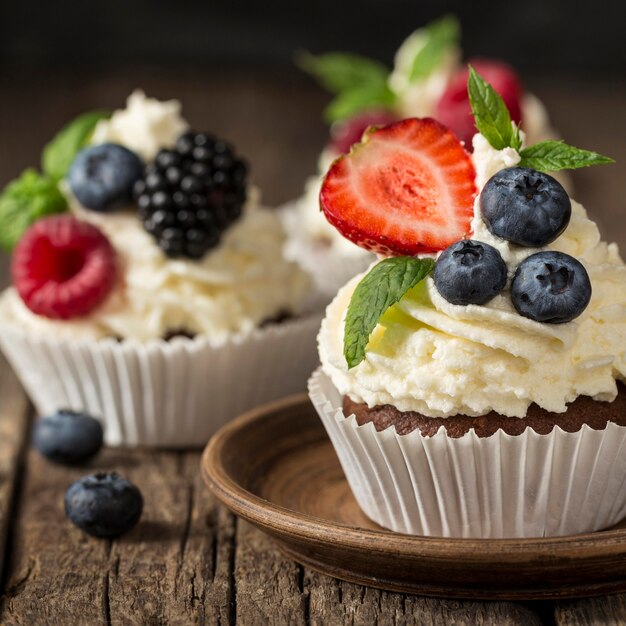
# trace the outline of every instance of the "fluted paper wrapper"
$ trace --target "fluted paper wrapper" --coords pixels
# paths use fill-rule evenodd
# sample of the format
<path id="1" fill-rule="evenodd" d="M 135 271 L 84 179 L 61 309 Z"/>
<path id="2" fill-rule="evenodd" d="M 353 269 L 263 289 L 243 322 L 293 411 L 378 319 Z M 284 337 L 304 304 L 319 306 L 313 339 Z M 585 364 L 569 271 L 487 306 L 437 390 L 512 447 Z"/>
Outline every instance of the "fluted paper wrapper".
<path id="1" fill-rule="evenodd" d="M 338 290 L 353 277 L 365 271 L 376 259 L 375 255 L 364 252 L 353 255 L 346 255 L 339 250 L 315 240 L 299 223 L 300 215 L 297 204 L 302 200 L 296 200 L 279 208 L 279 214 L 289 238 L 285 248 L 285 256 L 291 260 L 296 262 L 311 276 L 316 290 L 315 298 L 307 304 L 310 308 L 324 308 L 336 295 Z"/>
<path id="2" fill-rule="evenodd" d="M 424 437 L 417 430 L 401 437 L 392 427 L 378 433 L 372 423 L 359 426 L 354 415 L 346 417 L 342 411 L 342 398 L 328 377 L 319 368 L 309 380 L 310 397 L 330 437 L 354 495 L 365 514 L 380 525 L 398 532 L 430 536 L 487 538 L 561 536 L 603 529 L 614 525 L 626 515 L 626 428 L 610 422 L 604 430 L 594 430 L 586 425 L 577 433 L 568 433 L 556 426 L 550 434 L 540 435 L 529 428 L 520 436 L 511 436 L 501 431 L 488 438 L 480 438 L 472 430 L 460 438 L 449 438 L 443 427 L 433 437 Z"/>
<path id="3" fill-rule="evenodd" d="M 171 341 L 155 340 L 144 344 L 131 340 L 71 340 L 37 335 L 6 324 L 0 327 L 0 345 L 40 414 L 52 413 L 61 408 L 84 410 L 103 421 L 107 445 L 171 447 L 194 447 L 204 445 L 215 431 L 231 418 L 258 405 L 306 389 L 306 380 L 317 363 L 316 338 L 321 316 L 316 314 L 255 330 L 247 337 L 230 340 L 218 347 L 213 346 L 204 338 L 176 338 Z"/>

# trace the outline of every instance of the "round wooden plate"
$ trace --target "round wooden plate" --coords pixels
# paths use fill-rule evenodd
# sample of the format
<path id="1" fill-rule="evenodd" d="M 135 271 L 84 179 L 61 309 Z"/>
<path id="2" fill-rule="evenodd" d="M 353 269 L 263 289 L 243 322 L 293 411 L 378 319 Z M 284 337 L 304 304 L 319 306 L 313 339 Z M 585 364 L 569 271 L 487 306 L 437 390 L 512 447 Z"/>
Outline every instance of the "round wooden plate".
<path id="1" fill-rule="evenodd" d="M 436 596 L 484 599 L 551 599 L 597 595 L 626 590 L 626 529 L 620 528 L 588 534 L 556 538 L 488 540 L 456 539 L 402 535 L 383 529 L 364 516 L 353 497 L 328 437 L 308 398 L 303 393 L 255 410 L 229 423 L 214 436 L 204 452 L 202 463 L 203 475 L 212 492 L 231 510 L 271 535 L 282 549 L 296 561 L 338 578 L 389 590 Z"/>

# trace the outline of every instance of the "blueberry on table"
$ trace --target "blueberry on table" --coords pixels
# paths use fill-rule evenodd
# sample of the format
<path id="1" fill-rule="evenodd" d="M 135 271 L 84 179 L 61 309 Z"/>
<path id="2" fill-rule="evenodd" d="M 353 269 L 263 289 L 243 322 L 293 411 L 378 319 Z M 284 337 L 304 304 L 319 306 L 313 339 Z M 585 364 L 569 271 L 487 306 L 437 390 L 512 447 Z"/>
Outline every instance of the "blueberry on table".
<path id="1" fill-rule="evenodd" d="M 559 182 L 547 174 L 523 167 L 513 167 L 499 171 L 486 183 L 480 195 L 480 206 L 482 217 L 491 233 L 508 241 L 525 247 L 541 247 L 555 240 L 567 228 L 571 215 L 571 202 L 567 193 Z"/>
<path id="2" fill-rule="evenodd" d="M 89 415 L 68 410 L 60 410 L 56 414 L 40 417 L 35 423 L 33 433 L 33 445 L 44 456 L 57 463 L 71 465 L 83 463 L 97 454 L 103 445 L 103 429 L 99 421 Z"/>
<path id="3" fill-rule="evenodd" d="M 137 155 L 121 145 L 108 143 L 87 147 L 79 152 L 72 163 L 68 175 L 69 184 L 73 193 L 83 206 L 94 211 L 106 212 L 127 204 L 132 200 L 132 191 L 134 183 L 143 175 L 143 164 Z"/>
<path id="4" fill-rule="evenodd" d="M 515 308 L 521 315 L 535 321 L 547 323 L 566 323 L 578 317 L 588 305 L 591 298 L 592 289 L 588 273 L 580 262 L 571 256 L 561 252 L 547 251 L 531 255 L 521 262 L 516 271 L 511 288 L 512 301 Z"/>
<path id="5" fill-rule="evenodd" d="M 114 473 L 98 473 L 81 478 L 72 484 L 66 492 L 64 500 L 66 514 L 75 525 L 87 533 L 97 537 L 116 537 L 128 531 L 135 526 L 141 516 L 143 508 L 143 497 L 135 484 Z"/>
<path id="6" fill-rule="evenodd" d="M 471 240 L 462 240 L 450 246 L 441 253 L 436 263 L 434 273 L 434 282 L 437 289 L 444 299 L 455 305 L 485 304 L 501 292 L 505 288 L 507 277 L 507 268 L 499 252 L 493 247 L 482 242 Z"/>

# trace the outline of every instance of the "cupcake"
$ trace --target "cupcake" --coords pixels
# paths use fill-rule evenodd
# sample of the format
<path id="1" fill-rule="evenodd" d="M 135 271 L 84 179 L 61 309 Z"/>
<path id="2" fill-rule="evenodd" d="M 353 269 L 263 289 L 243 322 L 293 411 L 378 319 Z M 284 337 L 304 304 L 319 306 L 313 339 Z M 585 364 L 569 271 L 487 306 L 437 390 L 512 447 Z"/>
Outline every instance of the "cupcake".
<path id="1" fill-rule="evenodd" d="M 298 262 L 311 274 L 320 294 L 320 299 L 328 302 L 348 279 L 367 268 L 374 259 L 371 254 L 347 240 L 328 224 L 319 210 L 319 193 L 322 178 L 334 159 L 347 152 L 369 126 L 381 126 L 406 117 L 433 117 L 448 126 L 470 150 L 475 129 L 467 95 L 467 66 L 461 63 L 460 30 L 457 20 L 448 16 L 412 33 L 398 49 L 391 73 L 380 63 L 351 54 L 333 53 L 318 57 L 302 56 L 301 66 L 318 79 L 322 85 L 337 95 L 325 111 L 326 120 L 332 123 L 329 142 L 319 158 L 318 174 L 307 179 L 302 196 L 284 207 L 283 216 L 290 237 L 286 250 L 289 257 Z M 502 96 L 514 122 L 522 128 L 530 144 L 555 137 L 544 106 L 535 96 L 525 90 L 514 70 L 503 61 L 477 58 L 469 61 L 494 87 Z"/>
<path id="2" fill-rule="evenodd" d="M 346 237 L 383 257 L 367 271 L 347 282 L 328 307 L 318 338 L 321 366 L 309 380 L 310 396 L 327 430 L 354 495 L 365 514 L 380 525 L 401 533 L 453 537 L 533 537 L 566 535 L 608 528 L 626 515 L 626 387 L 626 269 L 615 244 L 604 243 L 595 224 L 548 171 L 611 162 L 599 154 L 552 141 L 530 144 L 508 115 L 504 102 L 478 73 L 471 70 L 468 89 L 479 132 L 474 137 L 471 155 L 449 129 L 433 119 L 409 119 L 367 132 L 362 142 L 334 163 L 324 180 L 320 198 L 325 217 Z"/>
<path id="3" fill-rule="evenodd" d="M 276 213 L 261 207 L 258 190 L 248 183 L 247 164 L 227 142 L 207 133 L 190 131 L 176 101 L 160 102 L 137 91 L 128 98 L 127 107 L 110 115 L 98 112 L 81 116 L 60 133 L 44 151 L 44 174 L 31 171 L 7 187 L 0 202 L 0 219 L 15 226 L 2 243 L 13 250 L 12 269 L 13 285 L 0 296 L 0 344 L 39 411 L 46 414 L 60 409 L 85 410 L 103 421 L 109 445 L 201 446 L 224 421 L 253 406 L 304 389 L 315 360 L 315 337 L 320 318 L 305 310 L 311 284 L 304 271 L 283 256 L 285 234 Z"/>

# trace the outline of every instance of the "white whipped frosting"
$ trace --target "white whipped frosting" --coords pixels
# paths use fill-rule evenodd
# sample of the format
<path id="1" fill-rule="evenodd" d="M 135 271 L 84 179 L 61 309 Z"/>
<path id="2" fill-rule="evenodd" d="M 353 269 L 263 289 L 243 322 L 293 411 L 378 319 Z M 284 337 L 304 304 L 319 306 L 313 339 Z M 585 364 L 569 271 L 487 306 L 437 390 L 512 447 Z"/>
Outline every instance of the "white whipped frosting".
<path id="1" fill-rule="evenodd" d="M 417 411 L 428 416 L 445 417 L 461 414 L 476 416 L 494 410 L 503 415 L 523 417 L 532 402 L 551 412 L 563 412 L 578 395 L 590 396 L 597 400 L 612 401 L 617 393 L 616 379 L 626 380 L 626 268 L 615 245 L 602 242 L 596 224 L 589 219 L 583 207 L 573 200 L 571 221 L 563 234 L 545 249 L 563 251 L 579 259 L 588 271 L 593 289 L 592 301 L 581 316 L 572 322 L 560 325 L 539 323 L 520 316 L 513 308 L 508 289 L 485 306 L 459 306 L 451 304 L 440 296 L 430 277 L 415 288 L 385 315 L 373 333 L 364 361 L 349 371 L 343 353 L 343 330 L 345 313 L 352 294 L 361 277 L 356 277 L 345 286 L 329 306 L 319 334 L 319 348 L 323 369 L 340 392 L 370 406 L 391 404 L 403 411 Z M 494 245 L 501 253 L 511 274 L 522 259 L 538 250 L 519 247 L 491 235 L 480 218 L 478 200 L 475 206 L 472 238 Z M 488 176 L 516 161 L 510 150 L 496 151 L 481 137 L 475 137 L 474 159 L 482 185 Z"/>
<path id="2" fill-rule="evenodd" d="M 74 203 L 72 210 L 84 219 L 94 224 L 106 234 L 117 252 L 120 276 L 113 291 L 104 303 L 85 318 L 63 321 L 54 321 L 34 314 L 26 308 L 14 289 L 7 290 L 0 301 L 2 318 L 34 331 L 78 338 L 98 338 L 117 336 L 143 341 L 163 337 L 167 332 L 183 330 L 206 336 L 212 344 L 219 345 L 232 336 L 246 335 L 264 321 L 282 312 L 298 313 L 308 290 L 308 278 L 298 267 L 282 258 L 284 235 L 279 219 L 273 212 L 259 207 L 253 202 L 247 206 L 242 218 L 225 233 L 219 246 L 205 255 L 202 260 L 169 259 L 159 250 L 132 210 L 105 215 L 83 210 Z"/>
<path id="3" fill-rule="evenodd" d="M 118 110 L 113 113 L 110 119 L 100 120 L 96 126 L 91 141 L 92 145 L 111 142 L 121 144 L 135 152 L 146 162 L 154 159 L 160 149 L 173 147 L 177 138 L 188 128 L 188 123 L 181 117 L 181 104 L 177 100 L 159 101 L 153 98 L 148 98 L 142 90 L 136 90 L 128 97 L 125 109 Z"/>

